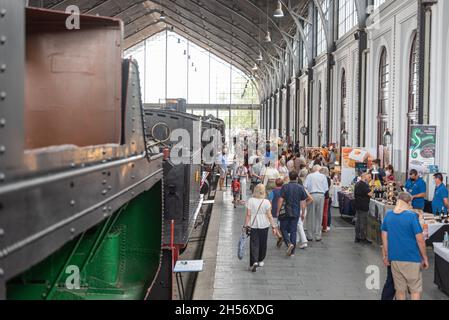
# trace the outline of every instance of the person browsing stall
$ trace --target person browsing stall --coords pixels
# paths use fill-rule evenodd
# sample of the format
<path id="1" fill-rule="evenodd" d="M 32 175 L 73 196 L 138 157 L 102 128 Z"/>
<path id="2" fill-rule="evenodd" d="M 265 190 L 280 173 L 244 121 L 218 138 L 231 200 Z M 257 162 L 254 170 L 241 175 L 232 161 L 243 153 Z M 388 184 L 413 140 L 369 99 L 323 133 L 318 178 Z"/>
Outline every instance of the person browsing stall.
<path id="1" fill-rule="evenodd" d="M 419 176 L 417 170 L 411 169 L 409 174 L 409 178 L 406 182 L 405 187 L 406 191 L 411 194 L 413 200 L 412 205 L 414 209 L 424 210 L 425 204 L 425 200 L 427 188 L 426 182 Z"/>
<path id="2" fill-rule="evenodd" d="M 322 222 L 324 209 L 325 195 L 329 190 L 328 180 L 327 180 L 326 176 L 321 173 L 320 174 L 321 166 L 315 165 L 313 168 L 312 173 L 308 175 L 304 183 L 304 186 L 309 193 L 313 197 L 313 202 L 309 206 L 308 210 L 308 214 L 306 218 L 307 235 L 308 241 L 312 241 L 314 236 L 315 241 L 321 242 L 322 238 Z"/>
<path id="3" fill-rule="evenodd" d="M 367 232 L 368 216 L 369 208 L 371 197 L 373 193 L 370 188 L 371 174 L 372 173 L 366 172 L 362 174 L 361 179 L 355 186 L 354 191 L 354 209 L 356 210 L 355 243 L 368 244 L 372 244 L 367 238 Z"/>
<path id="4" fill-rule="evenodd" d="M 443 175 L 440 173 L 438 173 L 434 175 L 434 179 L 436 187 L 435 188 L 434 198 L 432 202 L 432 209 L 434 214 L 438 212 L 440 212 L 447 213 L 449 208 L 449 196 L 448 191 L 446 187 L 443 182 Z"/>

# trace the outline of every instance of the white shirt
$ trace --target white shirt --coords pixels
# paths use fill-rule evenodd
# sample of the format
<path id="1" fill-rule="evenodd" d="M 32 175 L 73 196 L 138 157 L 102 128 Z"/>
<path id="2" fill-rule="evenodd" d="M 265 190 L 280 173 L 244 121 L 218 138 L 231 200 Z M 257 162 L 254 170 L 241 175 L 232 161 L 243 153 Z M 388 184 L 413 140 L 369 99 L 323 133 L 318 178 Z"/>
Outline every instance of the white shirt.
<path id="1" fill-rule="evenodd" d="M 326 176 L 318 172 L 314 172 L 316 173 L 309 174 L 306 179 L 304 183 L 304 187 L 306 188 L 309 193 L 320 193 L 325 194 L 329 189 L 328 182 Z"/>
<path id="2" fill-rule="evenodd" d="M 289 160 L 287 163 L 287 167 L 290 173 L 291 172 L 295 170 L 294 165 L 294 160 Z"/>
<path id="3" fill-rule="evenodd" d="M 278 170 L 280 175 L 284 178 L 289 176 L 289 171 L 287 167 L 285 166 L 280 166 Z"/>
<path id="4" fill-rule="evenodd" d="M 248 163 L 250 166 L 255 164 L 255 162 L 258 157 L 257 155 L 254 155 L 250 157 L 249 156 Z"/>
<path id="5" fill-rule="evenodd" d="M 262 182 L 266 185 L 267 184 L 269 180 L 275 180 L 281 177 L 278 171 L 274 168 L 269 167 L 261 170 L 261 175 L 264 176 L 264 182 Z"/>
<path id="6" fill-rule="evenodd" d="M 271 213 L 271 205 L 268 199 L 264 199 L 250 198 L 247 203 L 247 209 L 250 210 L 251 216 L 249 223 L 249 227 L 256 229 L 265 229 L 270 227 L 270 224 L 267 213 Z M 254 220 L 254 224 L 252 224 L 253 222 Z M 259 208 L 260 205 L 260 210 Z M 257 218 L 256 216 L 257 213 Z"/>

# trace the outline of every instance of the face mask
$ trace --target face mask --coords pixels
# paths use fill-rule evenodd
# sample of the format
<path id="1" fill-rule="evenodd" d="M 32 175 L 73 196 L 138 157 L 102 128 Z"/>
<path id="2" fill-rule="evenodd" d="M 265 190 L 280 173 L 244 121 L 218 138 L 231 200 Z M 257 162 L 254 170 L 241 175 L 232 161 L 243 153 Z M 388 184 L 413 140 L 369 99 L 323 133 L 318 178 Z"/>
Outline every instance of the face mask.
<path id="1" fill-rule="evenodd" d="M 387 177 L 391 176 L 391 171 L 386 171 L 386 175 Z"/>

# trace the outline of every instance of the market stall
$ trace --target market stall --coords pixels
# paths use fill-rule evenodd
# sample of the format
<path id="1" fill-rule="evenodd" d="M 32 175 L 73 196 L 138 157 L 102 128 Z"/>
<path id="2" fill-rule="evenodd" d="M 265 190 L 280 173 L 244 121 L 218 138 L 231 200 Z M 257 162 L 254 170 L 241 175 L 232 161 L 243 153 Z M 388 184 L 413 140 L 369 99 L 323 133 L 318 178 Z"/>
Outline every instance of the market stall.
<path id="1" fill-rule="evenodd" d="M 440 290 L 446 294 L 449 295 L 449 249 L 444 247 L 442 243 L 434 243 L 435 260 L 435 264 L 434 281 Z"/>

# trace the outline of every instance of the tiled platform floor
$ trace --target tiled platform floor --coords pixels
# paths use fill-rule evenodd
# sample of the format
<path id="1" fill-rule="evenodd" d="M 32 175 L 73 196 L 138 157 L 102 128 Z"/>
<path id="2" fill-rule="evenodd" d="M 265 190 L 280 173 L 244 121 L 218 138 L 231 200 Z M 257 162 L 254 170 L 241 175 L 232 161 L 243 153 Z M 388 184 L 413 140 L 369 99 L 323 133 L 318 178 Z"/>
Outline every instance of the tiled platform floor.
<path id="1" fill-rule="evenodd" d="M 299 300 L 379 300 L 387 272 L 383 266 L 379 247 L 375 245 L 369 246 L 362 246 L 354 244 L 354 229 L 351 224 L 342 220 L 336 210 L 333 213 L 333 226 L 331 232 L 325 235 L 321 243 L 312 242 L 306 250 L 297 250 L 295 257 L 287 258 L 284 247 L 278 250 L 275 245 L 275 239 L 270 232 L 267 257 L 265 261 L 265 266 L 254 273 L 248 271 L 249 261 L 249 254 L 245 256 L 244 260 L 239 261 L 236 254 L 237 245 L 244 219 L 245 209 L 241 207 L 234 209 L 231 201 L 231 196 L 229 190 L 224 194 L 222 202 L 215 203 L 216 206 L 223 206 L 221 217 L 213 299 L 222 299 L 239 300 L 243 299 L 280 300 L 292 299 Z M 433 284 L 433 253 L 429 250 L 429 256 L 431 260 L 431 268 L 424 273 L 424 299 L 449 299 Z M 368 276 L 365 272 L 367 267 L 372 265 L 378 266 L 380 270 L 380 290 L 370 290 L 366 288 L 366 281 Z"/>

